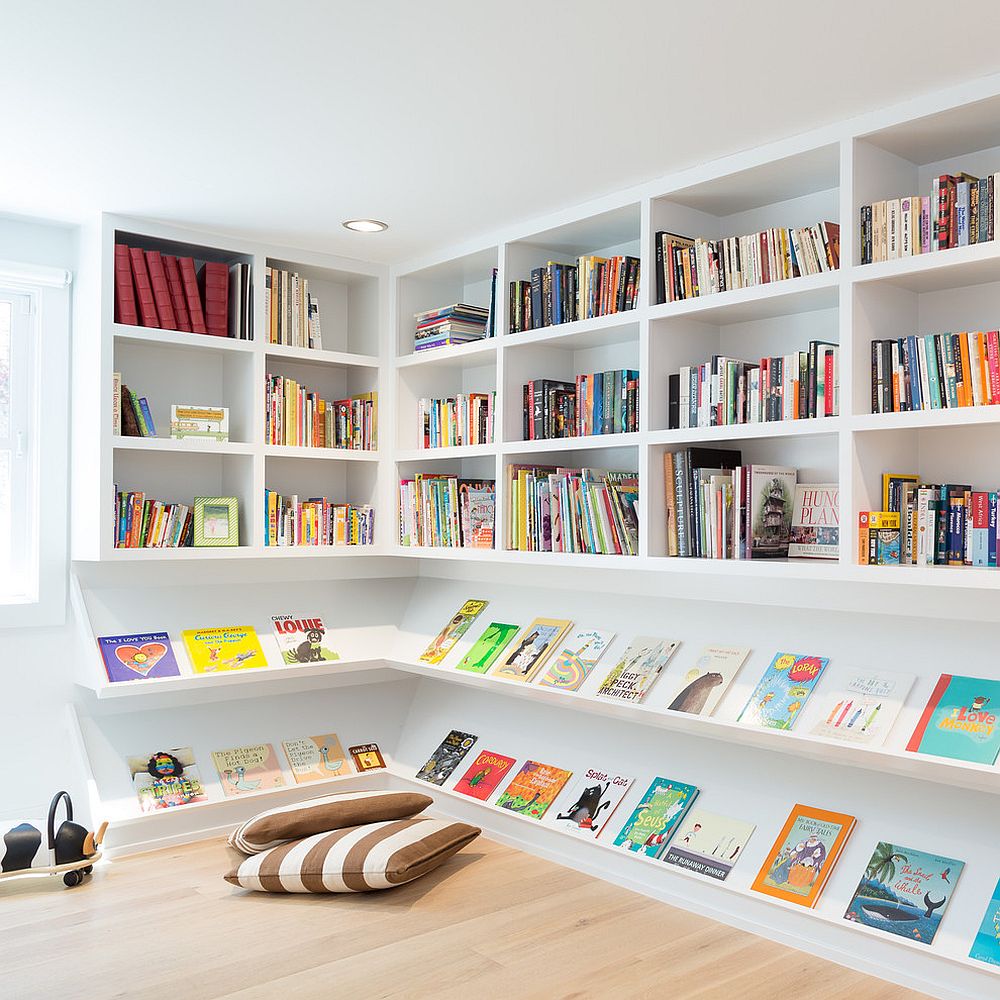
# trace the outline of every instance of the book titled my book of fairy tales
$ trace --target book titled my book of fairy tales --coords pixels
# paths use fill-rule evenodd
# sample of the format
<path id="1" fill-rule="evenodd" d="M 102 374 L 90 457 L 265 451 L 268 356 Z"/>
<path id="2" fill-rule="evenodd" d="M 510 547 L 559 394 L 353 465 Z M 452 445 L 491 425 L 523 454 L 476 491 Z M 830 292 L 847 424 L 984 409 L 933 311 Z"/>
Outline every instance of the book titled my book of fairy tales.
<path id="1" fill-rule="evenodd" d="M 191 662 L 192 670 L 198 674 L 264 667 L 268 665 L 253 627 L 247 626 L 183 630 L 182 636 Z"/>

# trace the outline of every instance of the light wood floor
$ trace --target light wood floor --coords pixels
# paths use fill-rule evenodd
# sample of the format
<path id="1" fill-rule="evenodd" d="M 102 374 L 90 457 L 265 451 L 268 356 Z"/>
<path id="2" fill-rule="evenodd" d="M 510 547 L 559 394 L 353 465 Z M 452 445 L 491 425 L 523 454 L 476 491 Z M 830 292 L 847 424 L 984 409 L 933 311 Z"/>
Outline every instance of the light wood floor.
<path id="1" fill-rule="evenodd" d="M 392 998 L 511 998 L 656 997 L 741 1000 L 781 1000 L 915 1000 L 919 995 L 646 898 L 482 838 L 443 868 L 415 883 L 391 891 L 349 896 L 271 896 L 235 890 L 220 878 L 237 856 L 219 840 L 128 858 L 98 869 L 90 883 L 68 891 L 56 877 L 13 880 L 0 884 L 0 992 L 6 1000 L 138 998 L 149 1000 Z"/>

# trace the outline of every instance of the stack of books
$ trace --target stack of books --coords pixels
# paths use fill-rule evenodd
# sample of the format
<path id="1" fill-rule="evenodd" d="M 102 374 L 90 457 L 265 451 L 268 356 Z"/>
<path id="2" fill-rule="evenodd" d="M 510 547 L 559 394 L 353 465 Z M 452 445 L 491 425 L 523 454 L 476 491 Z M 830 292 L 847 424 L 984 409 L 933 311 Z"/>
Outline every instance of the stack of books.
<path id="1" fill-rule="evenodd" d="M 377 393 L 372 392 L 354 395 L 348 399 L 329 401 L 323 399 L 315 392 L 289 378 L 268 374 L 266 386 L 265 439 L 267 444 L 358 450 L 373 450 L 377 448 Z"/>
<path id="2" fill-rule="evenodd" d="M 638 431 L 639 372 L 635 370 L 615 370 L 577 376 L 574 383 L 549 379 L 538 379 L 522 385 L 522 428 L 524 440 L 537 440 Z"/>
<path id="3" fill-rule="evenodd" d="M 188 505 L 148 499 L 143 492 L 119 492 L 115 485 L 114 542 L 116 548 L 163 548 L 186 547 L 193 545 L 193 512 Z"/>
<path id="4" fill-rule="evenodd" d="M 308 280 L 297 273 L 278 268 L 268 267 L 265 274 L 265 313 L 268 317 L 269 328 L 268 343 L 322 350 L 322 339 L 318 298 L 310 293 Z"/>
<path id="5" fill-rule="evenodd" d="M 421 448 L 434 448 L 486 444 L 493 443 L 493 422 L 496 393 L 491 391 L 483 393 L 460 393 L 453 397 L 441 398 L 423 398 L 418 401 L 418 414 Z"/>
<path id="6" fill-rule="evenodd" d="M 401 479 L 399 490 L 400 508 L 399 539 L 402 546 L 419 546 L 488 549 L 493 547 L 495 516 L 495 481 L 463 479 L 448 475 L 418 473 L 411 479 Z"/>
<path id="7" fill-rule="evenodd" d="M 456 303 L 451 305 L 415 314 L 416 324 L 414 350 L 419 351 L 442 346 L 448 346 L 472 342 L 486 337 L 490 315 L 489 309 L 462 303 Z"/>
<path id="8" fill-rule="evenodd" d="M 827 221 L 800 228 L 777 227 L 747 235 L 714 240 L 684 236 L 662 231 L 655 233 L 657 303 L 681 300 L 729 290 L 755 286 L 789 278 L 838 270 L 840 261 L 840 237 L 839 224 Z"/>
<path id="9" fill-rule="evenodd" d="M 284 496 L 274 491 L 265 489 L 265 546 L 333 546 L 374 544 L 374 510 L 370 505 L 338 504 L 325 497 L 310 498 L 301 502 L 297 495 Z"/>

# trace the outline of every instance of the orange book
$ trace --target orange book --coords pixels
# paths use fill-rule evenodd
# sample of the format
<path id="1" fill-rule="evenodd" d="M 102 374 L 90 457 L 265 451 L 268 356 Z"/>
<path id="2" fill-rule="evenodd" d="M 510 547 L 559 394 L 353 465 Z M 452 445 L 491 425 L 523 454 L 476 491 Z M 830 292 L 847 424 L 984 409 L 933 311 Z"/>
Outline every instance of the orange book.
<path id="1" fill-rule="evenodd" d="M 959 406 L 973 406 L 972 379 L 972 371 L 970 362 L 969 337 L 967 332 L 961 332 L 959 336 L 960 354 L 962 369 L 962 380 L 959 387 Z"/>
<path id="2" fill-rule="evenodd" d="M 986 333 L 978 332 L 975 336 L 977 358 L 975 360 L 979 368 L 982 397 L 981 401 L 982 405 L 989 405 L 993 402 L 992 397 L 987 358 L 986 343 Z"/>
<path id="3" fill-rule="evenodd" d="M 796 804 L 792 809 L 787 820 L 752 885 L 753 890 L 790 902 L 811 908 L 815 906 L 856 823 L 854 816 Z"/>

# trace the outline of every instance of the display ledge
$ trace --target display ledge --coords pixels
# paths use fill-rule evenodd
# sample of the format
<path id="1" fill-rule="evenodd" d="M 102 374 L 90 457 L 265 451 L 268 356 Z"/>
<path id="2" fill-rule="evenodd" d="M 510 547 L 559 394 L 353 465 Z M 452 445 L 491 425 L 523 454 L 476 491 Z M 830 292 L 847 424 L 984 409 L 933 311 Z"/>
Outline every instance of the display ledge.
<path id="1" fill-rule="evenodd" d="M 622 704 L 597 698 L 593 695 L 539 686 L 487 675 L 474 674 L 448 667 L 395 657 L 386 661 L 390 667 L 450 683 L 612 719 L 640 724 L 750 747 L 885 773 L 894 773 L 905 777 L 1000 794 L 1000 770 L 995 767 L 881 747 L 859 747 L 802 733 L 752 727 L 711 716 L 697 716 L 642 704 Z"/>
<path id="2" fill-rule="evenodd" d="M 853 431 L 882 431 L 908 429 L 960 427 L 975 425 L 1000 423 L 1000 405 L 981 405 L 977 406 L 860 415 L 849 418 L 848 425 Z"/>
<path id="3" fill-rule="evenodd" d="M 871 264 L 857 265 L 850 270 L 851 279 L 856 283 L 884 282 L 918 293 L 936 291 L 996 281 L 1000 281 L 1000 242 L 995 240 L 991 242 L 961 247 Z"/>
<path id="4" fill-rule="evenodd" d="M 397 462 L 418 462 L 426 460 L 457 459 L 496 455 L 498 447 L 496 443 L 471 445 L 428 448 L 402 449 L 396 451 L 395 458 Z"/>
<path id="5" fill-rule="evenodd" d="M 485 366 L 495 361 L 498 338 L 496 336 L 463 344 L 433 348 L 397 357 L 396 366 L 400 368 L 420 366 L 469 367 Z"/>
<path id="6" fill-rule="evenodd" d="M 255 348 L 255 341 L 186 332 L 174 331 L 115 323 L 112 328 L 114 337 L 121 340 L 187 349 L 208 350 L 220 350 L 242 352 L 253 352 Z"/>
<path id="7" fill-rule="evenodd" d="M 264 449 L 264 455 L 268 457 L 276 457 L 318 460 L 378 462 L 381 454 L 376 450 L 314 447 L 265 444 Z"/>
<path id="8" fill-rule="evenodd" d="M 502 336 L 504 349 L 525 346 L 540 345 L 573 349 L 638 339 L 641 308 L 635 309 L 513 333 Z"/>
<path id="9" fill-rule="evenodd" d="M 265 559 L 289 556 L 296 557 L 365 557 L 391 554 L 377 546 L 270 546 L 245 545 L 232 547 L 129 548 L 112 548 L 100 559 L 77 558 L 76 562 L 102 562 L 182 561 L 204 559 L 216 561 L 231 559 Z"/>
<path id="10" fill-rule="evenodd" d="M 568 437 L 513 441 L 504 442 L 502 447 L 505 458 L 538 452 L 555 452 L 611 448 L 619 448 L 625 446 L 635 446 L 639 444 L 639 431 L 588 435 Z"/>
<path id="11" fill-rule="evenodd" d="M 362 367 L 377 368 L 381 360 L 376 356 L 320 349 L 316 349 L 277 344 L 268 342 L 264 346 L 264 353 L 270 358 L 307 362 L 312 364 L 348 367 Z"/>
<path id="12" fill-rule="evenodd" d="M 112 440 L 114 449 L 118 451 L 145 451 L 180 453 L 204 453 L 226 455 L 251 455 L 254 451 L 253 444 L 242 442 L 223 442 L 194 438 L 177 439 L 160 437 L 139 437 L 115 436 Z"/>
<path id="13" fill-rule="evenodd" d="M 816 417 L 768 422 L 722 425 L 717 426 L 650 431 L 645 437 L 646 444 L 679 445 L 704 442 L 723 442 L 737 440 L 832 434 L 837 434 L 843 425 L 840 417 Z"/>

